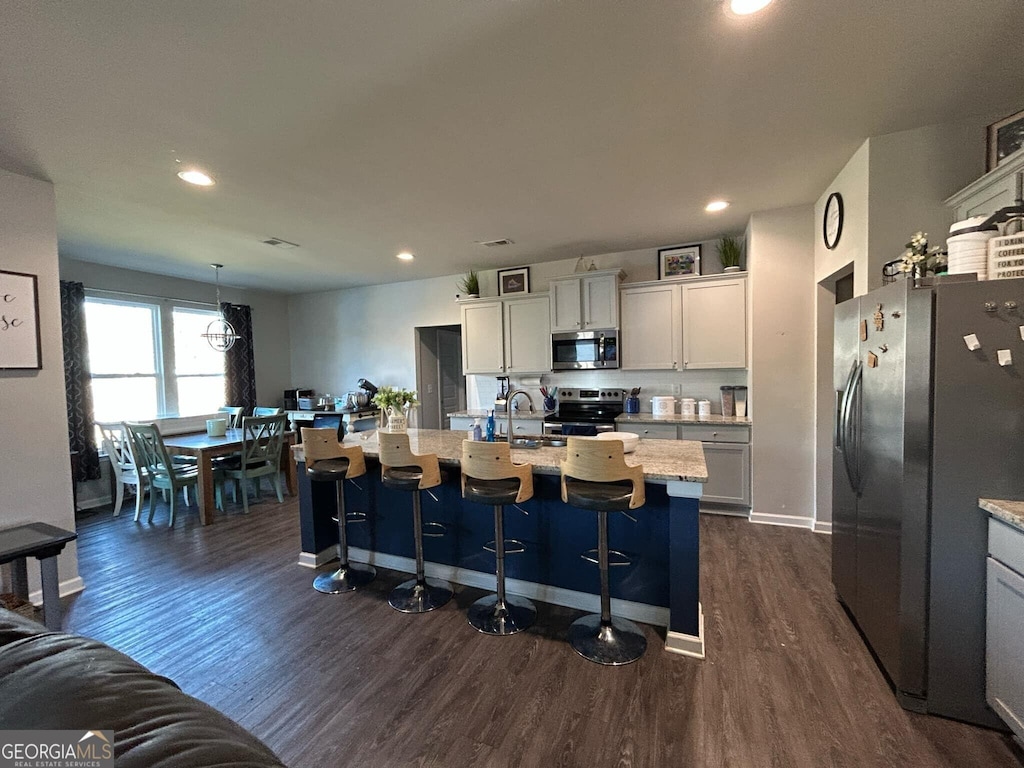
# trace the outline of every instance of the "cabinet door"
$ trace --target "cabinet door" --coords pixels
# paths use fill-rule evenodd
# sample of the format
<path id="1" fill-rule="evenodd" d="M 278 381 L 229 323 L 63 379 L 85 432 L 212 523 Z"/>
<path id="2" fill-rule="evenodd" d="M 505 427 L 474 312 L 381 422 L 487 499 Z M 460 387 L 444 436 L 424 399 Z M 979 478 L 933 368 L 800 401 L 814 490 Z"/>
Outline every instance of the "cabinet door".
<path id="1" fill-rule="evenodd" d="M 749 445 L 713 443 L 702 443 L 708 470 L 708 480 L 705 485 L 702 500 L 707 502 L 751 506 L 750 483 L 750 466 Z"/>
<path id="2" fill-rule="evenodd" d="M 570 332 L 577 331 L 582 328 L 581 305 L 581 282 L 580 278 L 552 281 L 550 285 L 550 332 Z"/>
<path id="3" fill-rule="evenodd" d="M 514 374 L 551 372 L 551 344 L 548 296 L 506 301 L 504 306 L 505 352 L 505 372 Z"/>
<path id="4" fill-rule="evenodd" d="M 600 329 L 617 328 L 619 319 L 618 302 L 619 298 L 618 289 L 618 278 L 614 275 L 605 275 L 597 277 L 583 277 L 582 282 L 582 299 L 583 329 Z"/>
<path id="5" fill-rule="evenodd" d="M 746 351 L 746 316 L 745 279 L 735 279 L 682 285 L 682 303 L 683 369 L 710 369 L 745 368 L 747 364 Z"/>
<path id="6" fill-rule="evenodd" d="M 679 287 L 674 285 L 624 288 L 621 293 L 621 308 L 620 359 L 622 368 L 628 370 L 668 370 L 677 369 L 680 358 L 680 328 L 681 324 Z"/>
<path id="7" fill-rule="evenodd" d="M 1024 738 L 1024 578 L 991 557 L 987 559 L 988 577 L 987 581 L 986 652 L 986 700 L 1019 738 Z"/>
<path id="8" fill-rule="evenodd" d="M 492 374 L 504 372 L 503 327 L 502 301 L 467 304 L 461 307 L 462 320 L 463 374 Z"/>

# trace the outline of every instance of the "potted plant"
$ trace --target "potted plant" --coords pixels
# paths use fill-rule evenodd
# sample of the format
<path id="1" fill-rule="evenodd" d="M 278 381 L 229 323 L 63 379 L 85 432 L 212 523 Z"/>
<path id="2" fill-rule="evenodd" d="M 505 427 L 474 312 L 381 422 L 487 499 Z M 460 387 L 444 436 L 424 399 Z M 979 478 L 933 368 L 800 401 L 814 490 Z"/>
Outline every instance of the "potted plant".
<path id="1" fill-rule="evenodd" d="M 459 298 L 475 298 L 479 297 L 479 281 L 477 272 L 471 269 L 457 285 L 461 293 Z"/>
<path id="2" fill-rule="evenodd" d="M 405 432 L 408 425 L 408 417 L 410 409 L 418 403 L 415 390 L 398 389 L 388 386 L 381 386 L 371 401 L 381 409 L 382 419 L 386 413 L 387 419 L 387 432 Z"/>
<path id="3" fill-rule="evenodd" d="M 720 239 L 718 246 L 718 252 L 720 260 L 725 272 L 736 272 L 740 271 L 740 263 L 742 251 L 742 246 L 738 238 L 727 236 Z"/>
<path id="4" fill-rule="evenodd" d="M 929 247 L 926 233 L 918 231 L 905 246 L 907 249 L 896 263 L 897 270 L 907 275 L 907 277 L 915 280 L 915 284 L 922 284 L 923 280 L 931 274 L 939 274 L 945 272 L 948 258 L 942 246 Z"/>

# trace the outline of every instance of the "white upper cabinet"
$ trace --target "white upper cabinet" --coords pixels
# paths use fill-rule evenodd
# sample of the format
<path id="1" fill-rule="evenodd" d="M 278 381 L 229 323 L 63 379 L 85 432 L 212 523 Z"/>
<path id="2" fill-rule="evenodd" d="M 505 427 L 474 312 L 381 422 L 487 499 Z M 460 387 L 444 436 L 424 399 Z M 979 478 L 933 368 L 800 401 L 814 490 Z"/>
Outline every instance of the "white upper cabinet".
<path id="1" fill-rule="evenodd" d="M 625 286 L 621 292 L 621 312 L 620 359 L 622 368 L 628 370 L 670 370 L 678 368 L 681 351 L 681 319 L 679 286 L 671 284 L 636 287 Z"/>
<path id="2" fill-rule="evenodd" d="M 503 333 L 503 303 L 499 300 L 469 304 L 463 304 L 461 308 L 463 367 L 464 374 L 485 374 L 500 373 L 504 372 Z"/>
<path id="3" fill-rule="evenodd" d="M 582 306 L 580 298 L 581 285 L 579 278 L 554 281 L 550 282 L 550 332 L 570 332 L 582 329 Z"/>
<path id="4" fill-rule="evenodd" d="M 585 273 L 575 277 L 550 281 L 550 318 L 551 332 L 569 332 L 600 329 L 617 328 L 619 324 L 619 284 L 622 274 L 619 270 Z"/>
<path id="5" fill-rule="evenodd" d="M 548 296 L 504 301 L 504 334 L 505 372 L 510 374 L 535 373 L 542 373 L 551 371 L 551 343 L 549 317 Z"/>
<path id="6" fill-rule="evenodd" d="M 747 366 L 747 347 L 745 277 L 736 279 L 686 282 L 681 285 L 683 370 L 742 368 Z"/>
<path id="7" fill-rule="evenodd" d="M 464 302 L 461 307 L 463 360 L 463 374 L 543 373 L 551 370 L 551 335 L 549 323 L 548 294 L 540 294 L 514 299 Z"/>

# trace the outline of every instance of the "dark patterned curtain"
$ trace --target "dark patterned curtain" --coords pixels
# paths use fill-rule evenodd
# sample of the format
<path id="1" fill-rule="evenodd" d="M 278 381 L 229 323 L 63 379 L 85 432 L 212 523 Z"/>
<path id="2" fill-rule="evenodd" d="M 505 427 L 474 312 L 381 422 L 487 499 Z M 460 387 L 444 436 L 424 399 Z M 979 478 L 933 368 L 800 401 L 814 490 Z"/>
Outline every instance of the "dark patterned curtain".
<path id="1" fill-rule="evenodd" d="M 93 480 L 101 477 L 99 458 L 93 435 L 94 419 L 88 360 L 88 347 L 85 324 L 85 295 L 83 283 L 60 281 L 64 368 L 67 403 L 68 433 L 70 450 L 78 452 L 76 481 Z"/>
<path id="2" fill-rule="evenodd" d="M 243 413 L 250 414 L 257 403 L 255 381 L 255 371 L 253 351 L 251 310 L 250 306 L 221 303 L 221 309 L 225 318 L 232 326 L 239 337 L 231 348 L 225 354 L 225 389 L 226 405 L 243 407 Z"/>

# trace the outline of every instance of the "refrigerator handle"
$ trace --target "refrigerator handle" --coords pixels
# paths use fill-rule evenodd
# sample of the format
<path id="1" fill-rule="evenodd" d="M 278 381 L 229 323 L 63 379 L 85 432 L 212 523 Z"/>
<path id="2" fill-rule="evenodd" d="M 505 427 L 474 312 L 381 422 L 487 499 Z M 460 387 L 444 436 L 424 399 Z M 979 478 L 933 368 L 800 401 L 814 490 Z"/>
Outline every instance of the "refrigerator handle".
<path id="1" fill-rule="evenodd" d="M 842 439 L 842 431 L 843 411 L 845 396 L 845 390 L 835 390 L 835 397 L 834 433 L 833 437 L 835 449 L 843 450 Z"/>
<path id="2" fill-rule="evenodd" d="M 847 477 L 852 489 L 855 493 L 859 493 L 859 481 L 852 462 L 854 458 L 853 453 L 854 448 L 850 440 L 855 392 L 861 373 L 861 366 L 859 360 L 853 366 L 843 399 L 841 425 L 840 432 L 841 446 Z"/>

